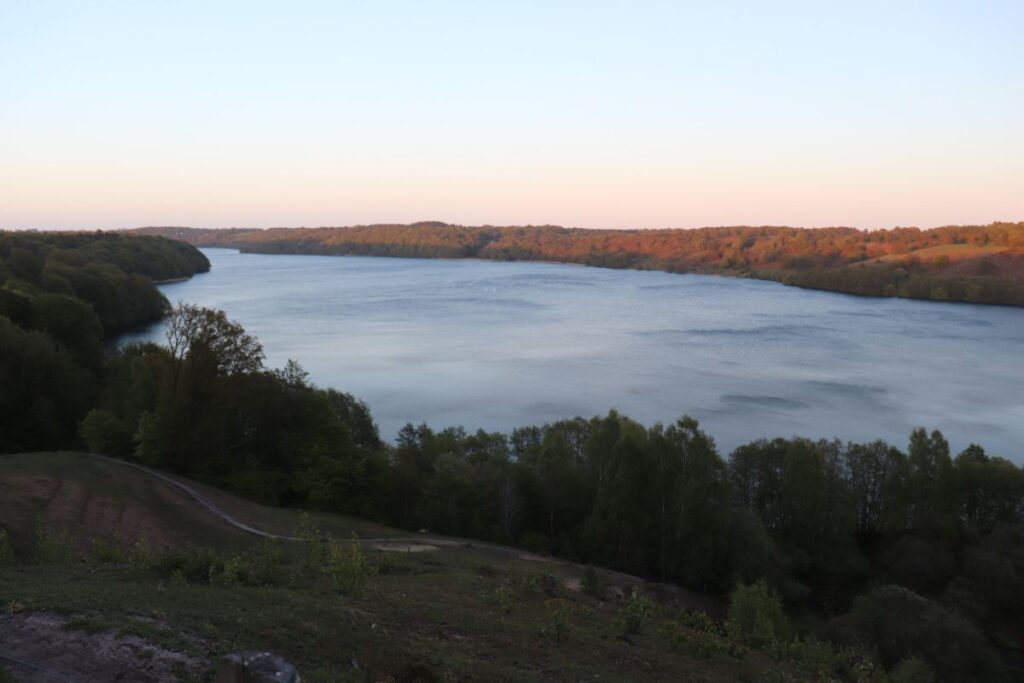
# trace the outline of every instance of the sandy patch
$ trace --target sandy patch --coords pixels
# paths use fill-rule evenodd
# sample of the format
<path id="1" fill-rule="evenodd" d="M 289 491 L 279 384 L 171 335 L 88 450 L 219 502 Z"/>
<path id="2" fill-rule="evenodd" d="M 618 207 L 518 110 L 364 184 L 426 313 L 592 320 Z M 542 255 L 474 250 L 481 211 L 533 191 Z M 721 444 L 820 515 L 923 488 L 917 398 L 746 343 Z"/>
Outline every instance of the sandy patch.
<path id="1" fill-rule="evenodd" d="M 581 592 L 581 579 L 575 578 L 568 578 L 563 580 L 565 588 L 572 592 Z"/>

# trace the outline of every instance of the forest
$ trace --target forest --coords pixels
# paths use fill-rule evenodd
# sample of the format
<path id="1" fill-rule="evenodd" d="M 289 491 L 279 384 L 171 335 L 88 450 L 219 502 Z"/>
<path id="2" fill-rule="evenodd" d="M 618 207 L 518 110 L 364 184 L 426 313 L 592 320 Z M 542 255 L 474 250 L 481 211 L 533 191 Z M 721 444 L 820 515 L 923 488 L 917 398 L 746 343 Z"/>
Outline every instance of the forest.
<path id="1" fill-rule="evenodd" d="M 0 232 L 0 388 L 0 446 L 5 450 L 35 450 L 51 443 L 68 444 L 74 442 L 78 421 L 95 400 L 105 368 L 104 343 L 119 332 L 160 319 L 170 307 L 153 282 L 184 277 L 209 270 L 209 261 L 193 246 L 157 237 L 143 237 L 112 233 L 58 233 Z"/>
<path id="2" fill-rule="evenodd" d="M 659 230 L 605 230 L 571 229 L 554 226 L 474 227 L 429 222 L 406 225 L 374 225 L 349 227 L 252 230 L 241 229 L 143 228 L 136 232 L 185 240 L 199 246 L 232 247 L 243 252 L 552 261 L 612 268 L 650 269 L 681 273 L 711 273 L 771 280 L 794 286 L 861 295 L 1024 306 L 1024 223 L 996 223 L 978 226 L 952 226 L 923 230 L 912 228 L 866 231 L 851 228 L 729 227 Z"/>
<path id="3" fill-rule="evenodd" d="M 1001 680 L 1006 672 L 985 633 L 991 625 L 1018 618 L 1024 606 L 1024 470 L 1008 459 L 1021 453 L 989 454 L 979 445 L 954 454 L 939 431 L 913 430 L 906 445 L 813 441 L 796 437 L 754 441 L 724 455 L 693 418 L 646 426 L 617 413 L 524 427 L 507 434 L 408 424 L 392 445 L 383 442 L 366 405 L 348 393 L 314 386 L 298 362 L 267 369 L 261 343 L 221 311 L 165 302 L 152 281 L 200 272 L 209 266 L 195 248 L 154 236 L 0 234 L 0 452 L 87 449 L 189 476 L 260 502 L 358 516 L 394 526 L 502 543 L 725 596 L 735 586 L 764 580 L 803 629 L 837 645 L 857 643 L 871 647 L 888 667 L 917 656 L 944 680 Z M 167 314 L 167 342 L 102 350 L 118 329 Z"/>

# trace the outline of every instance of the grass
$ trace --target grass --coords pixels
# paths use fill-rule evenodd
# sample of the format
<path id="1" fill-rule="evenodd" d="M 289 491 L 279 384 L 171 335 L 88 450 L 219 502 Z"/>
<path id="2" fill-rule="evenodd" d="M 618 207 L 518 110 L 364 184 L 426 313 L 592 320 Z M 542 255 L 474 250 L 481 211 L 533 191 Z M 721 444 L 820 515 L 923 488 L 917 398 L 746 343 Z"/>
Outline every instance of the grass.
<path id="1" fill-rule="evenodd" d="M 295 663 L 308 681 L 375 680 L 466 680 L 633 680 L 641 670 L 647 680 L 679 680 L 678 671 L 700 671 L 702 680 L 735 680 L 744 662 L 727 656 L 712 660 L 672 648 L 672 641 L 659 633 L 679 620 L 670 612 L 651 618 L 651 628 L 626 640 L 619 638 L 619 623 L 627 601 L 604 602 L 559 589 L 553 597 L 545 591 L 537 569 L 481 549 L 454 548 L 430 554 L 378 554 L 372 557 L 381 574 L 360 593 L 348 596 L 322 580 L 288 582 L 279 586 L 259 588 L 170 580 L 156 571 L 134 572 L 120 565 L 17 566 L 0 575 L 0 602 L 18 600 L 26 611 L 47 611 L 70 615 L 65 628 L 91 633 L 114 632 L 136 635 L 200 658 L 245 649 L 266 649 L 280 654 Z M 492 596 L 501 589 L 510 594 L 510 605 L 496 606 Z M 493 568 L 493 575 L 480 574 L 483 563 Z"/>
<path id="2" fill-rule="evenodd" d="M 765 654 L 727 647 L 704 632 L 705 623 L 679 607 L 679 588 L 649 587 L 621 575 L 569 564 L 522 559 L 518 552 L 466 543 L 437 544 L 431 552 L 382 552 L 369 543 L 352 546 L 351 535 L 385 537 L 410 534 L 335 515 L 312 515 L 310 521 L 339 540 L 324 546 L 259 540 L 228 527 L 168 484 L 136 470 L 76 453 L 0 456 L 0 515 L 16 543 L 18 562 L 0 570 L 0 605 L 17 605 L 16 613 L 49 612 L 66 616 L 64 628 L 88 634 L 134 635 L 208 663 L 200 678 L 212 680 L 212 665 L 225 653 L 249 649 L 270 650 L 295 663 L 307 681 L 491 680 L 714 681 L 759 680 L 776 668 L 791 680 L 805 680 Z M 263 507 L 205 487 L 194 485 L 242 523 L 294 535 L 302 513 Z M 75 552 L 43 563 L 34 559 L 32 535 L 39 529 L 66 528 Z M 131 551 L 132 536 L 140 529 L 152 530 L 162 541 L 146 552 Z M 119 538 L 107 519 L 132 519 Z"/>
<path id="3" fill-rule="evenodd" d="M 112 539 L 127 549 L 143 535 L 154 550 L 191 546 L 222 548 L 248 547 L 256 538 L 232 527 L 201 509 L 185 493 L 141 471 L 84 454 L 63 452 L 0 455 L 0 525 L 9 532 L 12 545 L 25 552 L 40 524 L 54 535 L 66 531 L 75 538 L 77 550 L 84 551 L 94 538 Z M 303 512 L 263 506 L 198 483 L 178 478 L 207 497 L 233 517 L 271 533 L 291 536 L 299 526 Z M 338 537 L 388 537 L 404 533 L 370 522 L 331 514 L 311 513 L 310 518 L 324 531 Z"/>

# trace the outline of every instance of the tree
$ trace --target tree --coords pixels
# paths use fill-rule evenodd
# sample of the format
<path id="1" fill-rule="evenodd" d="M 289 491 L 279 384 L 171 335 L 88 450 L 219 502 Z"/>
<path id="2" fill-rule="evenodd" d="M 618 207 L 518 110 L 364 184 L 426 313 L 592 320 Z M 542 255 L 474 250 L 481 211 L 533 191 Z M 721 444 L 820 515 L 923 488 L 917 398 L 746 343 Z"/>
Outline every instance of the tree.
<path id="1" fill-rule="evenodd" d="M 232 375 L 258 372 L 263 368 L 264 352 L 262 346 L 256 338 L 248 334 L 239 323 L 229 320 L 223 311 L 199 307 L 191 304 L 179 302 L 171 311 L 167 318 L 166 342 L 172 357 L 179 365 L 191 360 L 193 366 L 202 366 L 214 374 Z"/>
<path id="2" fill-rule="evenodd" d="M 882 586 L 856 599 L 849 617 L 852 626 L 861 640 L 877 649 L 885 665 L 892 667 L 909 657 L 917 657 L 927 662 L 938 675 L 941 682 L 1006 681 L 1006 673 L 998 656 L 979 630 L 963 618 L 905 588 L 894 586 Z"/>
<path id="3" fill-rule="evenodd" d="M 93 409 L 86 414 L 79 427 L 79 432 L 82 439 L 91 453 L 118 456 L 129 456 L 132 452 L 131 434 L 114 414 L 109 411 L 100 409 Z"/>

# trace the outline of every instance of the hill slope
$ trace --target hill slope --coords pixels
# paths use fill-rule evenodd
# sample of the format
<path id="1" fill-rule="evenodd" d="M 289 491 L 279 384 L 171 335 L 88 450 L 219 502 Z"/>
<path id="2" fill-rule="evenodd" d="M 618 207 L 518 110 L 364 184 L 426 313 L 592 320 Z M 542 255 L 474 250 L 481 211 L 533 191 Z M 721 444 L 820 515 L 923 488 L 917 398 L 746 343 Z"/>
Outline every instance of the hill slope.
<path id="1" fill-rule="evenodd" d="M 152 661 L 179 667 L 175 676 L 202 675 L 220 654 L 241 649 L 270 649 L 294 661 L 309 680 L 437 680 L 443 676 L 476 680 L 631 680 L 641 670 L 647 680 L 681 680 L 679 672 L 690 672 L 692 680 L 734 680 L 753 661 L 764 664 L 759 655 L 745 661 L 721 652 L 709 658 L 684 646 L 686 606 L 718 611 L 715 600 L 668 586 L 648 585 L 645 590 L 659 601 L 658 615 L 644 616 L 642 632 L 623 636 L 621 622 L 630 611 L 630 589 L 640 581 L 610 572 L 599 572 L 603 595 L 581 591 L 584 568 L 513 550 L 435 537 L 387 541 L 393 530 L 333 515 L 316 515 L 311 522 L 335 536 L 376 535 L 360 546 L 375 575 L 353 590 L 318 572 L 302 573 L 308 543 L 268 544 L 230 525 L 179 488 L 156 476 L 114 461 L 73 453 L 0 455 L 0 521 L 13 538 L 21 563 L 0 572 L 0 602 L 8 607 L 0 622 L 0 663 L 27 680 L 46 680 L 45 675 L 93 672 L 93 681 L 125 674 L 129 680 L 164 680 Z M 241 522 L 285 533 L 304 523 L 298 512 L 266 508 L 182 479 L 202 497 Z M 66 528 L 73 550 L 67 559 L 28 559 L 38 548 L 37 529 L 52 542 Z M 249 568 L 261 560 L 265 573 L 260 580 L 223 578 L 234 560 Z M 141 567 L 131 545 L 141 536 L 163 549 Z M 151 652 L 135 661 L 123 655 L 128 646 Z M 352 546 L 343 542 L 332 547 L 346 558 Z M 53 670 L 32 673 L 29 665 Z M 278 553 L 271 566 L 262 559 Z"/>

